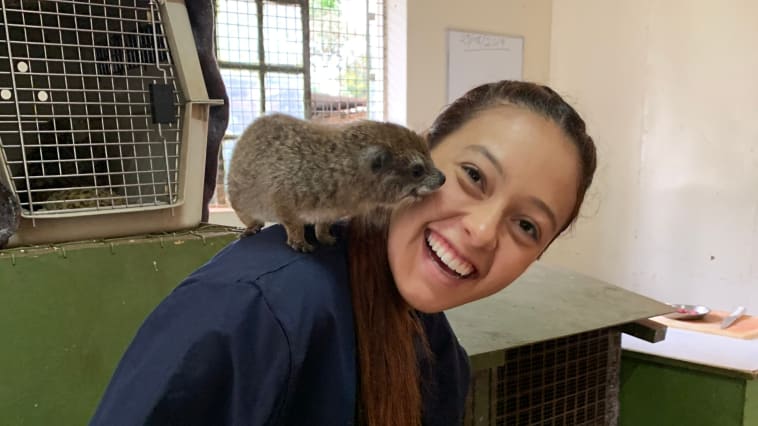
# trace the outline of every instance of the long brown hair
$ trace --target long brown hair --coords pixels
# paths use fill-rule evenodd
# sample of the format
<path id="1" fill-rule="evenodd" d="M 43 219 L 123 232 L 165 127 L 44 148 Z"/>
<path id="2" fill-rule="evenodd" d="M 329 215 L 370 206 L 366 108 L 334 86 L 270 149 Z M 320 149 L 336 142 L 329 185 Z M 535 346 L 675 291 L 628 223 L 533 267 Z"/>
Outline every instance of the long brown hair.
<path id="1" fill-rule="evenodd" d="M 422 402 L 417 347 L 426 348 L 424 352 L 429 353 L 423 331 L 413 310 L 403 299 L 394 283 L 388 260 L 387 247 L 390 213 L 382 210 L 371 217 L 356 217 L 350 221 L 348 235 L 350 276 L 359 366 L 359 389 L 358 412 L 360 424 L 370 426 L 419 426 L 422 418 Z M 501 81 L 474 88 L 446 107 L 425 134 L 431 149 L 480 112 L 492 107 L 507 104 L 525 107 L 555 122 L 577 147 L 581 171 L 575 207 L 570 218 L 561 231 L 568 227 L 577 216 L 586 191 L 591 184 L 596 165 L 595 143 L 586 133 L 584 122 L 575 110 L 550 88 L 532 83 L 516 81 Z"/>
<path id="2" fill-rule="evenodd" d="M 361 217 L 352 220 L 349 229 L 350 276 L 360 374 L 359 379 L 360 398 L 359 403 L 359 424 L 373 426 L 415 426 L 421 424 L 421 399 L 416 349 L 413 340 L 423 335 L 412 308 L 405 302 L 394 284 L 386 252 L 388 232 L 389 212 L 383 211 L 371 218 Z"/>

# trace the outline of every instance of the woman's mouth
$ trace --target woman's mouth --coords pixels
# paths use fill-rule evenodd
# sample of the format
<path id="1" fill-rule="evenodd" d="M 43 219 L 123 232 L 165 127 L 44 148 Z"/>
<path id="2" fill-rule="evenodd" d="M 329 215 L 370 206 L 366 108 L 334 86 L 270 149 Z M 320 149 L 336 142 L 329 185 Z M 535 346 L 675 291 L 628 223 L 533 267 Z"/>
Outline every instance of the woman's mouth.
<path id="1" fill-rule="evenodd" d="M 440 236 L 430 230 L 426 230 L 425 235 L 425 241 L 430 255 L 444 271 L 453 276 L 460 279 L 468 278 L 474 275 L 476 268 L 469 262 L 463 258 L 451 247 L 449 243 Z"/>

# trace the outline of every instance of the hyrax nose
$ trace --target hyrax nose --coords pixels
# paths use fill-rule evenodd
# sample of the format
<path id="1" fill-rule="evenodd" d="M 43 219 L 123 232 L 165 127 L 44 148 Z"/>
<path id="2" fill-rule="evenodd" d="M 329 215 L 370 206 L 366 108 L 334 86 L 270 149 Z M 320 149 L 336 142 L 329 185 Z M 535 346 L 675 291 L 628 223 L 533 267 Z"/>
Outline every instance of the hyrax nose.
<path id="1" fill-rule="evenodd" d="M 434 169 L 433 176 L 433 183 L 432 185 L 435 189 L 440 187 L 445 183 L 446 179 L 445 175 L 439 170 L 438 169 Z"/>

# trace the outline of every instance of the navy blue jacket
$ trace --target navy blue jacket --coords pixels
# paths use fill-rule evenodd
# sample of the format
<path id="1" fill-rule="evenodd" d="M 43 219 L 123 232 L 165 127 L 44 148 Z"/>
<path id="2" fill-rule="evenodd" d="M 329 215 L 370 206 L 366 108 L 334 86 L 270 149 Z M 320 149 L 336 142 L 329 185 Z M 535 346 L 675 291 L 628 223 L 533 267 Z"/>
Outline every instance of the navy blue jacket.
<path id="1" fill-rule="evenodd" d="M 285 245 L 286 235 L 280 225 L 264 229 L 258 235 L 233 242 L 185 280 L 148 316 L 121 360 L 90 424 L 106 426 L 133 425 L 330 425 L 354 425 L 358 377 L 352 308 L 348 278 L 346 244 L 341 240 L 333 247 L 320 246 L 314 253 L 302 254 Z M 420 360 L 423 371 L 432 371 L 422 388 L 425 426 L 461 424 L 464 399 L 469 385 L 469 368 L 466 354 L 459 345 L 444 314 L 420 315 L 435 357 L 430 369 L 427 360 Z"/>

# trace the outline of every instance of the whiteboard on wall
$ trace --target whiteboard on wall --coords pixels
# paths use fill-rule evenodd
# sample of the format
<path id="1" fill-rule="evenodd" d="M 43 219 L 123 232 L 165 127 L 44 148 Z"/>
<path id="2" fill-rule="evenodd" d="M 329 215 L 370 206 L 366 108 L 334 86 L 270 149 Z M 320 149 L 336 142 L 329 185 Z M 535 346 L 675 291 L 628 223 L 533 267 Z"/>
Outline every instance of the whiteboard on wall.
<path id="1" fill-rule="evenodd" d="M 447 30 L 447 92 L 448 102 L 451 102 L 470 89 L 481 84 L 505 79 L 522 80 L 524 37 L 469 32 L 454 30 Z"/>

